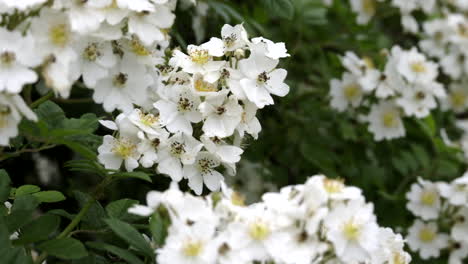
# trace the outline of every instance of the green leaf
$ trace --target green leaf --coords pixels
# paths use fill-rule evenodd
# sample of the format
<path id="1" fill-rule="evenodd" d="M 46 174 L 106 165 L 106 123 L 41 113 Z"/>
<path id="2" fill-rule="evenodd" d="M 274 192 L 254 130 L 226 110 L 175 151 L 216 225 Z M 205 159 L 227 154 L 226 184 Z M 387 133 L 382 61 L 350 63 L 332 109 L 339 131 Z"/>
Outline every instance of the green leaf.
<path id="1" fill-rule="evenodd" d="M 104 218 L 107 218 L 107 214 L 103 207 L 102 206 L 98 201 L 94 201 L 93 204 L 83 218 L 82 221 L 89 225 L 90 227 L 95 228 L 100 228 L 104 226 L 106 225 L 103 221 Z M 83 207 L 89 199 L 92 199 L 88 194 L 77 191 L 75 191 L 74 194 L 75 197 L 79 203 L 81 207 Z"/>
<path id="2" fill-rule="evenodd" d="M 22 248 L 17 247 L 19 248 L 2 248 L 0 249 L 1 263 L 14 264 L 32 264 L 32 260 L 31 257 L 28 257 L 25 250 Z"/>
<path id="3" fill-rule="evenodd" d="M 36 208 L 39 204 L 39 202 L 33 195 L 27 194 L 28 195 L 23 195 L 15 199 L 10 214 L 6 216 L 5 220 L 9 230 L 11 232 L 15 231 L 31 221 L 32 220 L 32 216 Z"/>
<path id="4" fill-rule="evenodd" d="M 151 217 L 149 221 L 149 226 L 154 240 L 157 244 L 158 245 L 162 246 L 164 243 L 167 236 L 167 230 L 169 226 L 169 221 L 164 219 L 159 212 L 155 212 Z"/>
<path id="5" fill-rule="evenodd" d="M 57 191 L 43 191 L 32 194 L 41 202 L 50 203 L 59 202 L 65 200 L 66 198 L 61 192 Z"/>
<path id="6" fill-rule="evenodd" d="M 129 208 L 135 204 L 139 203 L 138 202 L 137 200 L 126 199 L 123 199 L 112 202 L 106 206 L 106 210 L 109 217 L 128 221 L 132 219 L 135 219 L 134 215 L 128 213 L 128 208 Z M 139 217 L 135 218 L 138 219 Z"/>
<path id="7" fill-rule="evenodd" d="M 149 175 L 143 172 L 138 172 L 134 171 L 136 172 L 122 172 L 116 173 L 112 176 L 123 178 L 134 178 L 141 179 L 143 180 L 151 183 L 152 181 Z"/>
<path id="8" fill-rule="evenodd" d="M 47 239 L 49 235 L 56 231 L 58 229 L 60 222 L 60 217 L 55 215 L 47 214 L 40 217 L 27 225 L 21 229 L 21 234 L 18 240 L 15 240 L 14 243 L 15 245 L 22 244 L 26 244 L 35 242 Z"/>
<path id="9" fill-rule="evenodd" d="M 154 253 L 152 249 L 149 244 L 137 230 L 129 224 L 121 221 L 117 219 L 106 219 L 105 221 L 107 224 L 114 232 L 116 234 L 125 241 L 149 257 L 154 258 Z"/>
<path id="10" fill-rule="evenodd" d="M 18 197 L 22 195 L 31 194 L 35 193 L 40 191 L 40 187 L 39 187 L 35 185 L 25 185 L 21 186 L 16 189 L 15 196 Z"/>
<path id="11" fill-rule="evenodd" d="M 69 213 L 62 209 L 56 209 L 48 211 L 48 213 L 64 217 L 70 220 L 72 220 L 74 219 L 76 215 L 72 214 Z"/>
<path id="12" fill-rule="evenodd" d="M 77 259 L 82 258 L 87 256 L 88 254 L 83 244 L 79 241 L 75 239 L 71 238 L 59 238 L 61 239 L 56 239 L 44 242 L 38 245 L 38 249 L 46 252 L 50 255 L 63 259 Z"/>
<path id="13" fill-rule="evenodd" d="M 94 248 L 98 250 L 102 250 L 107 251 L 127 261 L 128 263 L 133 264 L 143 264 L 143 262 L 139 259 L 134 254 L 127 250 L 111 245 L 103 243 L 95 242 L 89 242 L 85 244 L 90 247 Z"/>
<path id="14" fill-rule="evenodd" d="M 4 169 L 0 169 L 0 203 L 2 203 L 8 199 L 10 192 L 11 186 L 10 188 L 11 182 L 11 181 L 8 174 Z"/>
<path id="15" fill-rule="evenodd" d="M 294 14 L 294 7 L 291 1 L 292 0 L 263 0 L 263 3 L 269 12 L 278 16 L 279 17 L 291 20 Z"/>
<path id="16" fill-rule="evenodd" d="M 60 140 L 59 143 L 62 144 L 66 145 L 66 146 L 82 155 L 84 157 L 91 160 L 95 160 L 96 158 L 97 157 L 95 152 L 86 146 L 80 143 L 66 140 Z"/>

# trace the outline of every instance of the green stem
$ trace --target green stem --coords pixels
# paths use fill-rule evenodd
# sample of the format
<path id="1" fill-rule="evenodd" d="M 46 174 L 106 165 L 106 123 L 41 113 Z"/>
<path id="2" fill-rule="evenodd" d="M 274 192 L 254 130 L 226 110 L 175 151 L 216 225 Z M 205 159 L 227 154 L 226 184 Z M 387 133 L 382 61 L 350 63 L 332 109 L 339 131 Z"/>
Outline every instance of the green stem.
<path id="1" fill-rule="evenodd" d="M 10 158 L 18 156 L 23 153 L 33 153 L 40 152 L 40 151 L 56 147 L 56 145 L 55 144 L 51 144 L 49 145 L 45 145 L 41 147 L 32 149 L 22 149 L 15 152 L 5 153 L 4 154 L 0 156 L 0 162 Z"/>
<path id="2" fill-rule="evenodd" d="M 48 100 L 53 97 L 54 93 L 51 91 L 49 92 L 45 95 L 37 100 L 30 104 L 30 108 L 34 108 L 38 106 Z"/>
<path id="3" fill-rule="evenodd" d="M 64 230 L 55 238 L 59 239 L 67 237 L 80 222 L 92 206 L 98 199 L 101 195 L 106 186 L 112 182 L 112 175 L 108 175 L 95 189 L 91 194 L 91 198 L 86 202 L 80 211 Z M 36 259 L 35 264 L 40 264 L 46 259 L 48 255 L 46 252 L 42 252 L 42 254 Z"/>

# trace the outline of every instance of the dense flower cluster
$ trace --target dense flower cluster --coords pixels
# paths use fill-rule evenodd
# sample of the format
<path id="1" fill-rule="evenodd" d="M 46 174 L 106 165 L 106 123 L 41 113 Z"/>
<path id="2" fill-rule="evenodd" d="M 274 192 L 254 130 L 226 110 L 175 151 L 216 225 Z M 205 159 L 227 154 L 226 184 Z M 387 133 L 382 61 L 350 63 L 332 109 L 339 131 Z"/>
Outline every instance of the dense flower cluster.
<path id="1" fill-rule="evenodd" d="M 173 24 L 175 16 L 173 12 L 177 0 L 142 0 L 136 1 L 122 0 L 74 1 L 57 0 L 53 1 L 37 0 L 20 1 L 0 0 L 0 9 L 3 27 L 0 27 L 0 108 L 0 145 L 9 145 L 9 139 L 18 135 L 17 126 L 23 116 L 32 120 L 36 119 L 18 95 L 25 86 L 36 83 L 41 75 L 41 81 L 58 95 L 68 98 L 73 84 L 81 78 L 85 87 L 94 90 L 93 99 L 98 103 L 102 103 L 106 111 L 112 111 L 117 108 L 123 110 L 131 108 L 132 103 L 142 104 L 145 100 L 147 91 L 155 82 L 157 73 L 153 69 L 155 64 L 161 61 L 164 49 L 169 43 L 168 31 Z"/>
<path id="2" fill-rule="evenodd" d="M 171 57 L 165 62 L 158 64 L 155 70 L 158 74 L 157 83 L 154 90 L 145 92 L 141 102 L 132 101 L 130 97 L 121 97 L 110 100 L 109 104 L 127 101 L 122 109 L 126 111 L 117 117 L 116 122 L 108 121 L 102 123 L 109 128 L 119 132 L 116 137 L 109 135 L 105 136 L 103 145 L 99 149 L 99 160 L 109 169 L 119 169 L 124 160 L 127 171 L 131 171 L 140 165 L 146 168 L 155 166 L 158 172 L 170 176 L 173 181 L 188 179 L 188 184 L 197 194 L 201 194 L 204 184 L 212 191 L 219 189 L 223 176 L 220 170 L 221 164 L 228 173 L 234 175 L 243 150 L 239 147 L 246 133 L 256 139 L 262 127 L 256 117 L 257 109 L 273 104 L 272 95 L 283 96 L 289 92 L 289 87 L 284 82 L 287 74 L 286 70 L 277 68 L 280 59 L 288 56 L 284 43 L 275 43 L 261 37 L 249 40 L 246 32 L 242 25 L 231 26 L 226 24 L 222 29 L 222 38 L 213 38 L 199 46 L 189 45 L 186 54 L 179 50 L 174 50 Z M 132 65 L 127 69 L 134 72 L 135 82 L 142 82 L 145 76 L 136 76 L 145 72 Z M 130 75 L 123 74 L 121 80 L 130 80 Z M 119 92 L 118 87 L 110 87 L 109 90 Z M 132 94 L 137 94 L 132 84 Z M 114 85 L 119 78 L 108 84 Z M 139 108 L 131 109 L 137 104 Z"/>
<path id="3" fill-rule="evenodd" d="M 428 59 L 414 48 L 410 50 L 403 50 L 396 45 L 386 56 L 386 62 L 382 70 L 377 69 L 369 58 L 361 59 L 351 52 L 347 52 L 341 60 L 347 71 L 343 75 L 341 80 L 333 79 L 330 84 L 331 107 L 341 112 L 350 109 L 356 109 L 368 112 L 359 120 L 369 123 L 368 129 L 374 136 L 375 140 L 391 139 L 405 136 L 405 130 L 402 117 L 409 117 L 422 118 L 429 115 L 431 109 L 437 106 L 436 98 L 444 98 L 446 94 L 444 88 L 436 79 L 438 75 L 438 65 Z"/>
<path id="4" fill-rule="evenodd" d="M 404 241 L 400 235 L 394 233 L 391 229 L 378 226 L 371 203 L 366 203 L 359 188 L 345 186 L 341 180 L 328 179 L 321 174 L 310 178 L 305 184 L 285 187 L 279 191 L 264 194 L 261 202 L 246 206 L 241 195 L 223 186 L 223 192 L 206 197 L 196 197 L 180 191 L 176 184 L 164 192 L 151 191 L 147 195 L 147 206 L 137 205 L 129 209 L 131 213 L 144 216 L 149 216 L 162 209 L 168 213 L 171 223 L 165 243 L 161 248 L 156 249 L 158 263 L 190 264 L 231 263 L 250 263 L 254 261 L 280 263 L 361 263 L 386 264 L 408 263 L 412 258 L 403 250 Z"/>
<path id="5" fill-rule="evenodd" d="M 410 190 L 406 195 L 408 200 L 407 207 L 417 218 L 412 226 L 408 229 L 407 241 L 411 250 L 418 253 L 422 259 L 437 258 L 441 256 L 441 251 L 448 251 L 449 255 L 448 264 L 458 264 L 465 263 L 468 255 L 468 172 L 461 177 L 456 179 L 449 183 L 443 182 L 432 182 L 420 179 L 416 183 L 412 185 Z"/>

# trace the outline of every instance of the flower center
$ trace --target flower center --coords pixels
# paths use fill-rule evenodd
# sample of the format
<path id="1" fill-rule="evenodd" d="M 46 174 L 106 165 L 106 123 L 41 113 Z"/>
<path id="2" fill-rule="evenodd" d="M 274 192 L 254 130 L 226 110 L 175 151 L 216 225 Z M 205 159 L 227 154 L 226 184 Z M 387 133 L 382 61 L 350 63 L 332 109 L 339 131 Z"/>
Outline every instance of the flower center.
<path id="1" fill-rule="evenodd" d="M 252 239 L 260 241 L 265 239 L 270 235 L 271 231 L 267 224 L 260 220 L 258 220 L 251 224 L 250 224 L 248 232 L 250 236 Z"/>
<path id="2" fill-rule="evenodd" d="M 324 179 L 323 182 L 324 189 L 329 193 L 337 193 L 341 192 L 344 187 L 344 184 L 342 180 Z"/>
<path id="3" fill-rule="evenodd" d="M 397 126 L 398 124 L 398 119 L 396 115 L 396 113 L 390 111 L 385 113 L 382 116 L 382 121 L 384 126 L 388 128 L 393 128 Z"/>
<path id="4" fill-rule="evenodd" d="M 237 37 L 233 32 L 232 34 L 223 38 L 223 41 L 226 47 L 230 48 L 231 47 L 234 45 L 237 39 Z"/>
<path id="5" fill-rule="evenodd" d="M 139 56 L 147 56 L 151 54 L 151 52 L 135 37 L 133 37 L 130 43 L 131 48 L 134 53 Z"/>
<path id="6" fill-rule="evenodd" d="M 217 114 L 220 115 L 224 114 L 226 112 L 226 108 L 223 106 L 221 106 L 217 108 L 216 111 Z"/>
<path id="7" fill-rule="evenodd" d="M 2 65 L 9 66 L 16 60 L 16 56 L 15 53 L 8 51 L 6 51 L 0 54 L 0 61 Z"/>
<path id="8" fill-rule="evenodd" d="M 231 195 L 231 201 L 233 205 L 240 206 L 245 206 L 245 198 L 241 194 L 237 192 L 233 192 Z"/>
<path id="9" fill-rule="evenodd" d="M 375 13 L 376 8 L 375 1 L 373 0 L 363 0 L 362 3 L 362 8 L 365 14 L 366 13 L 368 15 L 374 15 Z"/>
<path id="10" fill-rule="evenodd" d="M 426 99 L 425 98 L 426 96 L 424 92 L 420 91 L 418 91 L 415 95 L 415 99 L 420 100 Z"/>
<path id="11" fill-rule="evenodd" d="M 10 107 L 7 105 L 0 105 L 0 128 L 4 128 L 8 126 L 8 116 L 10 115 L 11 111 Z"/>
<path id="12" fill-rule="evenodd" d="M 112 149 L 112 152 L 116 154 L 125 159 L 131 156 L 135 153 L 136 149 L 136 145 L 131 142 L 130 141 L 125 139 L 120 139 L 122 140 L 118 140 Z"/>
<path id="13" fill-rule="evenodd" d="M 202 65 L 208 62 L 210 58 L 208 51 L 209 50 L 201 49 L 193 49 L 189 51 L 189 55 L 191 59 L 194 63 Z"/>
<path id="14" fill-rule="evenodd" d="M 50 28 L 49 33 L 49 37 L 51 41 L 54 45 L 60 46 L 62 47 L 66 45 L 69 40 L 70 34 L 70 33 L 66 24 L 59 24 Z"/>
<path id="15" fill-rule="evenodd" d="M 203 249 L 203 243 L 200 241 L 195 241 L 189 240 L 191 241 L 186 242 L 182 250 L 184 255 L 188 257 L 194 257 L 199 256 Z"/>
<path id="16" fill-rule="evenodd" d="M 270 77 L 267 74 L 266 72 L 262 72 L 262 73 L 258 75 L 257 82 L 259 84 L 265 84 L 269 79 L 270 81 Z"/>
<path id="17" fill-rule="evenodd" d="M 459 108 L 464 106 L 466 102 L 468 96 L 467 95 L 467 94 L 461 91 L 455 91 L 457 92 L 452 92 L 450 96 L 451 101 L 454 107 Z"/>
<path id="18" fill-rule="evenodd" d="M 351 219 L 343 225 L 343 233 L 345 237 L 349 240 L 357 240 L 360 234 L 361 228 L 361 227 L 359 224 L 355 223 L 353 219 Z"/>
<path id="19" fill-rule="evenodd" d="M 120 73 L 116 75 L 115 76 L 113 82 L 114 86 L 119 87 L 124 87 L 128 79 L 128 75 L 124 73 Z"/>
<path id="20" fill-rule="evenodd" d="M 210 174 L 212 170 L 213 167 L 216 167 L 217 164 L 211 159 L 207 158 L 202 158 L 198 160 L 198 170 L 203 174 Z"/>
<path id="21" fill-rule="evenodd" d="M 152 126 L 158 122 L 159 121 L 159 117 L 152 114 L 145 114 L 142 112 L 140 112 L 140 121 L 143 125 L 148 126 Z"/>
<path id="22" fill-rule="evenodd" d="M 405 264 L 406 262 L 405 258 L 402 254 L 398 252 L 394 252 L 393 255 L 393 263 L 396 264 Z"/>
<path id="23" fill-rule="evenodd" d="M 424 63 L 420 61 L 416 62 L 413 62 L 411 65 L 411 70 L 416 73 L 424 73 L 428 70 L 427 69 Z"/>
<path id="24" fill-rule="evenodd" d="M 185 145 L 183 143 L 179 142 L 175 142 L 171 143 L 171 151 L 170 151 L 173 156 L 178 157 L 179 157 L 186 152 L 185 149 Z"/>
<path id="25" fill-rule="evenodd" d="M 179 112 L 184 112 L 191 111 L 193 108 L 193 102 L 189 99 L 184 97 L 180 97 L 178 102 L 178 106 L 177 108 Z"/>
<path id="26" fill-rule="evenodd" d="M 436 233 L 432 230 L 428 228 L 422 228 L 419 233 L 419 239 L 423 242 L 427 243 L 431 242 L 435 239 L 436 235 Z"/>
<path id="27" fill-rule="evenodd" d="M 423 191 L 421 194 L 420 199 L 421 203 L 427 206 L 433 206 L 437 198 L 437 194 L 431 191 Z"/>
<path id="28" fill-rule="evenodd" d="M 201 92 L 215 92 L 217 91 L 217 87 L 214 84 L 207 82 L 204 81 L 203 78 L 198 78 L 200 79 L 195 80 L 194 85 L 195 90 Z"/>
<path id="29" fill-rule="evenodd" d="M 91 61 L 95 61 L 99 56 L 100 58 L 101 54 L 99 50 L 98 45 L 97 43 L 92 43 L 88 45 L 83 52 L 83 57 L 88 60 Z"/>
<path id="30" fill-rule="evenodd" d="M 346 86 L 345 85 L 343 92 L 345 96 L 348 100 L 351 100 L 361 95 L 361 91 L 359 85 L 355 83 L 351 84 L 350 84 Z"/>

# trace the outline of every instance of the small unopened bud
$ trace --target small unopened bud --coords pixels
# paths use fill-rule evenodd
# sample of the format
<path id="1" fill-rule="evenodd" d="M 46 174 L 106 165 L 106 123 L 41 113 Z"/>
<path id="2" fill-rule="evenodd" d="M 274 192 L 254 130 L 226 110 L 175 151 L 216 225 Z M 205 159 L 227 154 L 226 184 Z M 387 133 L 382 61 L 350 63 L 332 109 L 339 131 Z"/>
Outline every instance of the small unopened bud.
<path id="1" fill-rule="evenodd" d="M 245 57 L 245 51 L 242 49 L 239 49 L 235 50 L 234 54 L 235 58 L 239 60 Z"/>

